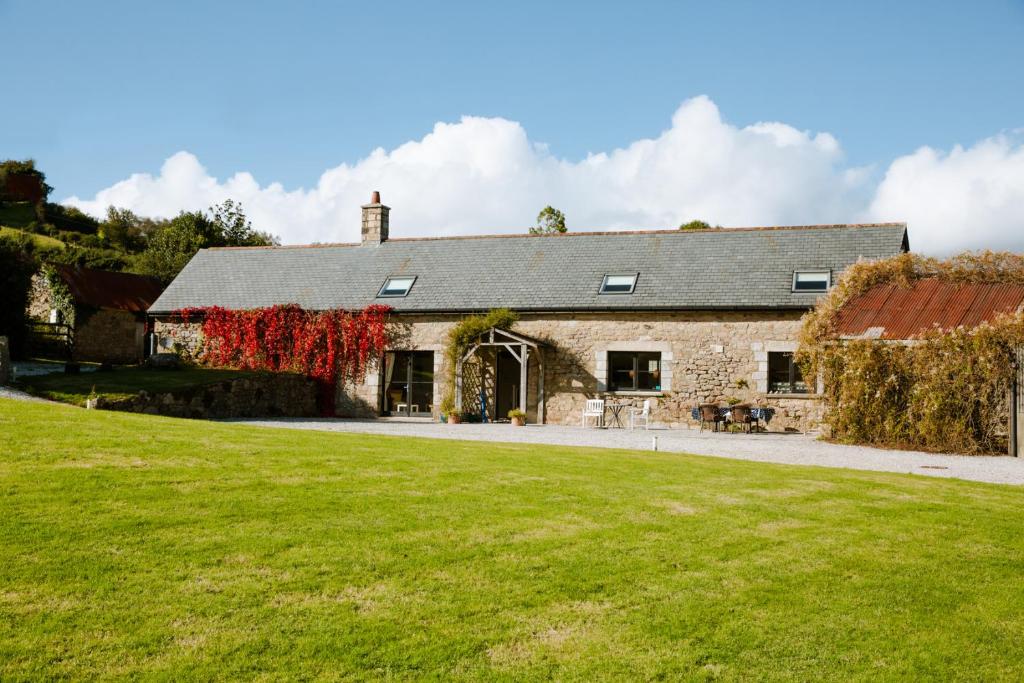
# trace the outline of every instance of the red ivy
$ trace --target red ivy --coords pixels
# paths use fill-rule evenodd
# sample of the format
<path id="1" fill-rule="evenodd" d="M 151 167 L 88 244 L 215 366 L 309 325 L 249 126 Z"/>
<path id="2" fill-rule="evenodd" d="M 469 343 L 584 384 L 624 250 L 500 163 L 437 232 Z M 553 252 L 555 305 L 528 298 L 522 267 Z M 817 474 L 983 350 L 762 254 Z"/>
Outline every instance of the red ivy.
<path id="1" fill-rule="evenodd" d="M 360 311 L 333 310 L 318 312 L 305 310 L 295 304 L 245 310 L 233 310 L 217 307 L 183 309 L 176 312 L 184 323 L 201 318 L 202 327 L 201 358 L 210 365 L 254 370 L 299 372 L 317 381 L 321 389 L 321 408 L 327 414 L 333 414 L 335 390 L 340 382 L 363 380 L 369 361 L 379 358 L 389 342 L 388 323 L 389 306 L 371 305 Z"/>

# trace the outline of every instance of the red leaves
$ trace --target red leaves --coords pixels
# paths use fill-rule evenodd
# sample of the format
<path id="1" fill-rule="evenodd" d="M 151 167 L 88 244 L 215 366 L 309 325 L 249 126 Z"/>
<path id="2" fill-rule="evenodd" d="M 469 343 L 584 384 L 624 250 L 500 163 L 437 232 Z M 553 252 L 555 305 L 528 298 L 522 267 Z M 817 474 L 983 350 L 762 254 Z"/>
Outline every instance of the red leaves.
<path id="1" fill-rule="evenodd" d="M 388 315 L 391 310 L 388 306 L 372 305 L 360 311 L 333 310 L 318 312 L 305 310 L 295 304 L 239 311 L 218 307 L 184 309 L 176 312 L 184 322 L 201 315 L 203 339 L 200 354 L 204 361 L 212 365 L 254 370 L 299 372 L 320 382 L 325 412 L 334 413 L 334 391 L 339 383 L 363 380 L 369 362 L 382 354 L 389 342 Z"/>

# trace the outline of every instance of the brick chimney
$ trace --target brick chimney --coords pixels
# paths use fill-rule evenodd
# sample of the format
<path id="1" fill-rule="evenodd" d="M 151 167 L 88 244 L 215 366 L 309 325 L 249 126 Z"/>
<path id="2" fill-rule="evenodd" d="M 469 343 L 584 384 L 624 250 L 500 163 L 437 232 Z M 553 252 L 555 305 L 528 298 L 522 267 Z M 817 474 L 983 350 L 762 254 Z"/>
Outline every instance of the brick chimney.
<path id="1" fill-rule="evenodd" d="M 382 205 L 379 191 L 373 191 L 370 202 L 362 206 L 361 241 L 362 245 L 368 245 L 377 246 L 388 240 L 389 231 L 389 217 L 390 207 Z"/>

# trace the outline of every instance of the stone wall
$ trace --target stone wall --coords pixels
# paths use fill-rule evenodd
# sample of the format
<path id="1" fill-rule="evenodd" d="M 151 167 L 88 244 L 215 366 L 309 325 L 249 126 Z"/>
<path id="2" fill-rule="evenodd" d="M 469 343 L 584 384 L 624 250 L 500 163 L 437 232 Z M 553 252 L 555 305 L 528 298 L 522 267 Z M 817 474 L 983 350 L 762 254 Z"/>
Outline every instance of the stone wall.
<path id="1" fill-rule="evenodd" d="M 202 336 L 202 323 L 183 323 L 170 320 L 159 320 L 154 321 L 154 331 L 158 352 L 175 352 L 184 359 L 197 362 Z"/>
<path id="2" fill-rule="evenodd" d="M 152 394 L 142 391 L 132 398 L 109 400 L 100 397 L 94 407 L 100 409 L 202 419 L 253 417 L 310 417 L 318 415 L 315 383 L 309 379 L 295 374 L 268 374 L 261 376 L 230 380 L 182 391 Z"/>
<path id="3" fill-rule="evenodd" d="M 30 319 L 41 322 L 49 322 L 51 311 L 53 307 L 53 295 L 48 280 L 42 272 L 38 272 L 32 276 L 27 310 L 27 314 Z"/>
<path id="4" fill-rule="evenodd" d="M 133 313 L 127 311 L 110 309 L 85 309 L 80 307 L 76 310 L 75 321 L 73 353 L 74 360 L 127 364 L 141 362 L 145 329 L 144 322 Z"/>
<path id="5" fill-rule="evenodd" d="M 814 395 L 767 395 L 766 368 L 768 350 L 794 348 L 802 317 L 800 311 L 766 312 L 651 312 L 524 315 L 514 330 L 547 342 L 541 353 L 544 365 L 545 423 L 577 424 L 585 400 L 607 395 L 607 355 L 609 351 L 659 351 L 662 359 L 662 390 L 654 392 L 616 392 L 613 397 L 640 407 L 645 399 L 652 402 L 652 422 L 673 427 L 698 427 L 690 415 L 691 408 L 703 402 L 724 403 L 731 397 L 752 404 L 775 408 L 776 415 L 768 426 L 771 431 L 818 429 L 824 407 Z M 433 350 L 435 355 L 434 416 L 441 400 L 448 371 L 444 359 L 445 337 L 459 316 L 394 316 L 401 331 L 395 350 Z M 338 388 L 339 415 L 370 416 L 379 413 L 382 377 L 379 368 L 371 367 L 363 383 Z M 467 385 L 474 388 L 465 392 L 463 409 L 479 412 L 476 386 L 493 387 L 492 367 L 486 362 L 472 364 L 466 369 Z M 529 361 L 528 422 L 538 421 L 539 358 L 533 353 Z M 171 326 L 182 350 L 194 349 L 199 330 L 159 323 L 157 329 L 170 334 Z"/>

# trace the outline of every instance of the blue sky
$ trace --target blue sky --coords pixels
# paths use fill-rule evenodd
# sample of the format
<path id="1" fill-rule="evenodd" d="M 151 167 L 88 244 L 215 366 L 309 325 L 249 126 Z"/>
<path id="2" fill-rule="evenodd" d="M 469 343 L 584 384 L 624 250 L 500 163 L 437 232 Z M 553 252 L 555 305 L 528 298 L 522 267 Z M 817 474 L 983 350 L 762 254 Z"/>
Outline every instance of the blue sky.
<path id="1" fill-rule="evenodd" d="M 701 94 L 712 100 L 724 121 L 739 128 L 764 121 L 784 123 L 799 131 L 828 132 L 841 146 L 838 173 L 861 168 L 877 183 L 893 160 L 926 145 L 943 153 L 1001 134 L 1015 136 L 1024 122 L 1024 2 L 909 2 L 493 3 L 31 2 L 0 0 L 6 59 L 4 92 L 13 97 L 0 109 L 0 149 L 5 157 L 36 157 L 59 197 L 88 198 L 135 173 L 159 174 L 164 161 L 181 150 L 194 156 L 208 175 L 221 180 L 245 171 L 262 187 L 278 181 L 286 191 L 315 187 L 327 169 L 358 162 L 378 147 L 389 151 L 429 134 L 436 122 L 458 123 L 464 115 L 517 122 L 532 144 L 545 143 L 552 158 L 572 162 L 661 135 L 682 103 Z M 1014 139 L 1007 153 L 1020 151 Z"/>

